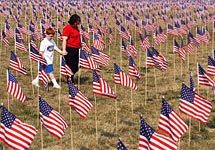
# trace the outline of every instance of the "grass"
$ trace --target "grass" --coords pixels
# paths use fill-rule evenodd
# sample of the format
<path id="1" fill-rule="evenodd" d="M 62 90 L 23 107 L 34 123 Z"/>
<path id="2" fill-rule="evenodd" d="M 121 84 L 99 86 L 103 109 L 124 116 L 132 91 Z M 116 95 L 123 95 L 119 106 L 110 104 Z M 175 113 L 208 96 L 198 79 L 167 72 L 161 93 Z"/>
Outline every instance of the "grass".
<path id="1" fill-rule="evenodd" d="M 12 72 L 16 77 L 24 92 L 31 99 L 23 104 L 10 96 L 9 105 L 10 111 L 25 122 L 35 126 L 39 131 L 32 144 L 30 149 L 34 150 L 41 149 L 41 136 L 40 127 L 38 123 L 38 94 L 45 98 L 50 105 L 64 116 L 69 126 L 63 138 L 59 140 L 52 136 L 43 128 L 42 133 L 44 150 L 61 150 L 73 148 L 82 150 L 107 149 L 116 149 L 117 139 L 120 137 L 126 146 L 130 149 L 137 149 L 138 145 L 139 131 L 139 115 L 142 114 L 146 121 L 155 129 L 157 128 L 161 105 L 161 97 L 164 96 L 174 109 L 178 112 L 178 106 L 182 81 L 189 85 L 189 72 L 192 71 L 194 75 L 194 80 L 197 87 L 197 80 L 196 63 L 199 62 L 206 70 L 207 62 L 207 56 L 211 54 L 212 45 L 211 40 L 208 45 L 204 45 L 189 56 L 189 64 L 187 59 L 182 63 L 176 54 L 172 54 L 172 37 L 169 37 L 167 44 L 163 44 L 159 47 L 155 46 L 167 59 L 169 63 L 169 69 L 164 72 L 151 68 L 145 68 L 145 54 L 137 41 L 134 41 L 140 55 L 134 60 L 139 67 L 142 75 L 142 80 L 134 79 L 134 82 L 137 83 L 139 89 L 133 92 L 133 96 L 131 99 L 131 90 L 126 87 L 116 86 L 117 98 L 117 103 L 112 99 L 101 96 L 96 96 L 96 104 L 97 114 L 95 117 L 95 101 L 92 90 L 92 72 L 82 69 L 79 70 L 80 80 L 80 89 L 89 99 L 94 106 L 86 119 L 81 119 L 74 110 L 70 111 L 68 104 L 68 92 L 66 80 L 62 79 L 61 85 L 62 85 L 60 100 L 58 90 L 54 89 L 50 86 L 49 91 L 45 90 L 44 88 L 40 88 L 39 93 L 35 87 L 33 96 L 32 92 L 33 90 L 31 84 L 32 78 L 30 74 L 23 76 L 13 71 Z M 202 125 L 199 133 L 199 123 L 192 119 L 191 138 L 191 144 L 189 147 L 188 138 L 188 131 L 182 138 L 180 142 L 180 149 L 188 149 L 188 145 L 190 150 L 198 149 L 205 150 L 203 149 L 212 150 L 215 146 L 215 120 L 214 109 L 207 125 Z M 128 73 L 128 60 L 123 55 L 121 63 L 120 56 L 119 34 L 116 39 L 110 47 L 111 59 L 110 64 L 107 68 L 102 67 L 102 76 L 114 90 L 113 75 L 113 63 L 122 64 L 121 68 Z M 11 39 L 10 46 L 6 51 L 4 47 L 1 47 L 0 74 L 0 86 L 1 102 L 8 108 L 8 96 L 6 90 L 6 69 L 9 63 L 10 50 L 14 50 L 14 46 Z M 201 95 L 211 100 L 214 100 L 214 96 L 210 88 L 200 86 L 199 89 Z M 27 53 L 17 51 L 17 55 L 21 58 L 25 66 L 30 70 L 29 62 Z M 54 66 L 55 70 L 55 74 L 59 79 L 59 55 L 55 55 L 55 61 Z M 37 73 L 37 64 L 32 61 L 33 71 L 33 79 Z M 189 121 L 188 117 L 180 113 L 188 124 Z M 98 132 L 98 141 L 96 141 L 96 121 Z M 117 131 L 116 128 L 116 103 L 117 105 Z M 114 28 L 114 23 L 110 23 L 111 27 Z M 145 84 L 147 79 L 147 94 Z M 108 47 L 104 50 L 108 54 Z M 131 27 L 132 34 L 135 29 Z M 175 68 L 173 66 L 175 57 Z M 211 31 L 211 24 L 208 29 Z M 150 40 L 153 38 L 150 34 Z M 61 47 L 60 41 L 58 46 Z M 134 39 L 139 39 L 138 36 Z M 132 103 L 133 105 L 133 113 L 132 110 Z M 25 43 L 27 46 L 27 39 Z"/>

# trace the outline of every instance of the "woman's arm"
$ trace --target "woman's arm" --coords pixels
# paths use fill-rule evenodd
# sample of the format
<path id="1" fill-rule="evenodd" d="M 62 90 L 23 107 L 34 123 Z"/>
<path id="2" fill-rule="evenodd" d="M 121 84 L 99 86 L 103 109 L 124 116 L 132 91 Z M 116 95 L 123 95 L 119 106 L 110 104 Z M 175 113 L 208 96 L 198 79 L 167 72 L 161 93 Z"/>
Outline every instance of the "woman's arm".
<path id="1" fill-rule="evenodd" d="M 66 36 L 62 36 L 63 41 L 62 42 L 62 49 L 63 53 L 66 53 L 66 44 L 68 37 Z"/>

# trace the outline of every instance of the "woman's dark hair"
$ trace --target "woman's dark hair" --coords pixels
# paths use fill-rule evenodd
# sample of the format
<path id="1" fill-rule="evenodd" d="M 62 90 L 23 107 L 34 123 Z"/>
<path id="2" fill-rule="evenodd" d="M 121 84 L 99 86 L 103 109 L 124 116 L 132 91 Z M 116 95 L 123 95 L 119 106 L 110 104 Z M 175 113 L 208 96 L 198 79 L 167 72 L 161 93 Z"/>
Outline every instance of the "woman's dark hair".
<path id="1" fill-rule="evenodd" d="M 81 19 L 79 15 L 75 14 L 73 14 L 70 18 L 68 22 L 70 25 L 73 25 L 77 22 L 81 23 Z"/>

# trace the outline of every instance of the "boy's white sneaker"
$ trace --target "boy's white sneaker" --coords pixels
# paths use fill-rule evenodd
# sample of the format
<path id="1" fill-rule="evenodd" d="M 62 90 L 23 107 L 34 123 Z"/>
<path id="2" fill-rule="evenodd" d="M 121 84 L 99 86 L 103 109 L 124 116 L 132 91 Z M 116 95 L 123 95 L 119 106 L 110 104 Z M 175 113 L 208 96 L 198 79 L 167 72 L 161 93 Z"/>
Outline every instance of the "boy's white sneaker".
<path id="1" fill-rule="evenodd" d="M 53 85 L 53 88 L 61 89 L 61 86 L 57 84 Z"/>

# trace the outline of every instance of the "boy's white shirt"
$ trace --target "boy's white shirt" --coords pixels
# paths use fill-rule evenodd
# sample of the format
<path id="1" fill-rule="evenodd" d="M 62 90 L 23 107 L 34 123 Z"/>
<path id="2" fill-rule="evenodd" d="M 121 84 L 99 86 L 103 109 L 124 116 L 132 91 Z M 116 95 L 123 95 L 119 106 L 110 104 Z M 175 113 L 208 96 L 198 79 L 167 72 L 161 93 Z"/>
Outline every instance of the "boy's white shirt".
<path id="1" fill-rule="evenodd" d="M 40 46 L 40 51 L 43 52 L 44 56 L 45 59 L 48 65 L 51 64 L 53 64 L 54 50 L 58 49 L 53 39 L 49 41 L 47 38 L 45 38 L 41 41 Z"/>

